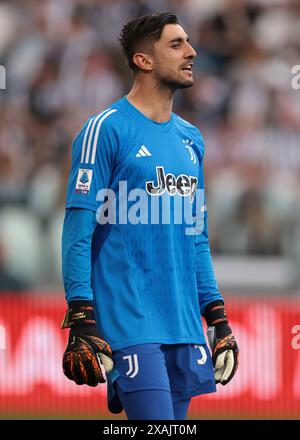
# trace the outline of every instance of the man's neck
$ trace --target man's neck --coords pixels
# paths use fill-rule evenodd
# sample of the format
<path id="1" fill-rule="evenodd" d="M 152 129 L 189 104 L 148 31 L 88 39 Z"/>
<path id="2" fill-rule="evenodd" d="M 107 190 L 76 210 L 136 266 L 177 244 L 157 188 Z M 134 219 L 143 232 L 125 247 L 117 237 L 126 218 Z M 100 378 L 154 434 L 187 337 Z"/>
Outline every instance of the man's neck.
<path id="1" fill-rule="evenodd" d="M 173 92 L 166 89 L 162 90 L 156 87 L 145 84 L 134 82 L 133 86 L 131 90 L 127 96 L 128 101 L 133 105 L 147 117 L 157 122 L 167 122 L 171 117 L 172 110 L 173 104 Z"/>

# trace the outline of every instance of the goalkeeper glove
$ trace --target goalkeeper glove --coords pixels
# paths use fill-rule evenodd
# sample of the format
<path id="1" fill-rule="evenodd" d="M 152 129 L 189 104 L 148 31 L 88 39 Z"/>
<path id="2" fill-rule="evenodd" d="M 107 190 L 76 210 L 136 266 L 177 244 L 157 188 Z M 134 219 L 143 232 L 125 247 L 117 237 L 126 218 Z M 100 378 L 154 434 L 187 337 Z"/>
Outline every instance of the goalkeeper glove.
<path id="1" fill-rule="evenodd" d="M 238 367 L 239 359 L 239 350 L 235 339 L 229 326 L 223 302 L 220 300 L 211 303 L 206 306 L 204 312 L 204 316 L 208 325 L 207 332 L 208 339 L 212 354 L 212 359 L 215 370 L 215 379 L 216 383 L 220 383 L 225 386 L 233 377 Z"/>
<path id="2" fill-rule="evenodd" d="M 104 383 L 106 380 L 106 374 L 110 372 L 113 367 L 112 352 L 109 344 L 102 339 L 99 334 L 96 325 L 93 306 L 91 301 L 86 301 L 76 300 L 70 302 L 68 310 L 66 312 L 61 328 L 70 328 L 68 344 L 63 356 L 63 372 L 69 379 L 74 381 L 79 385 L 86 384 L 91 386 L 95 386 L 99 383 Z"/>

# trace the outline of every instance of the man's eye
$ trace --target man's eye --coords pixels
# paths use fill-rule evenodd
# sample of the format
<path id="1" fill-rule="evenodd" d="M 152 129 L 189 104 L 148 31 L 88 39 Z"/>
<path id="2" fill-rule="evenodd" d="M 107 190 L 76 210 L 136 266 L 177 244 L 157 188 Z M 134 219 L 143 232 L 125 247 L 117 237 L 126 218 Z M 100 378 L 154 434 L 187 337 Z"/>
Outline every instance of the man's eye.
<path id="1" fill-rule="evenodd" d="M 173 43 L 172 48 L 179 48 L 180 46 L 180 44 L 178 43 L 174 44 Z"/>

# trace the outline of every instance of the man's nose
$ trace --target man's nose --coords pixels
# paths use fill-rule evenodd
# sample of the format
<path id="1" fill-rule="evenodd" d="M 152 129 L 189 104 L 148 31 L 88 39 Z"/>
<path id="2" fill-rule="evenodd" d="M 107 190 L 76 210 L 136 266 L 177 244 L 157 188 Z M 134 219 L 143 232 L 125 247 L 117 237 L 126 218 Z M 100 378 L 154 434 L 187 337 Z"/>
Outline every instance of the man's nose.
<path id="1" fill-rule="evenodd" d="M 195 58 L 197 54 L 197 53 L 193 47 L 188 43 L 187 49 L 186 52 L 186 57 L 189 58 Z"/>

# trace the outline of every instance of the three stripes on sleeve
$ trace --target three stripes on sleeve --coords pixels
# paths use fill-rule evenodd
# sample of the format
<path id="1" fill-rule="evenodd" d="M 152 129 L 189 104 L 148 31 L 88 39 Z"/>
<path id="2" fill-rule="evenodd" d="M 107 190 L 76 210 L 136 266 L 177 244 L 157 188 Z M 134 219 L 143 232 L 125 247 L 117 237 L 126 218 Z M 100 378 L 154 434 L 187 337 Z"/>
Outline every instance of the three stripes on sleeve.
<path id="1" fill-rule="evenodd" d="M 116 109 L 107 109 L 95 117 L 90 120 L 86 129 L 82 146 L 81 163 L 89 164 L 87 163 L 95 164 L 95 160 L 98 140 L 101 127 L 103 121 L 113 113 L 117 111 Z"/>

